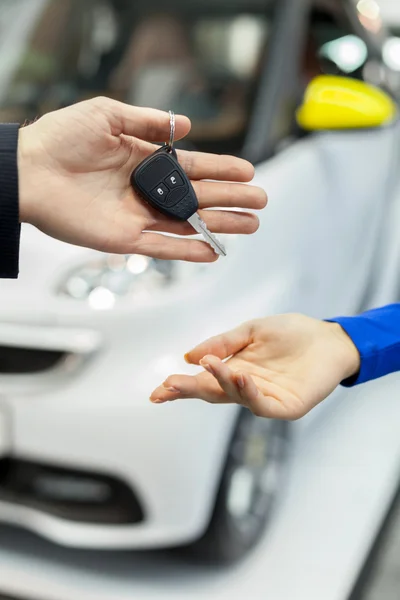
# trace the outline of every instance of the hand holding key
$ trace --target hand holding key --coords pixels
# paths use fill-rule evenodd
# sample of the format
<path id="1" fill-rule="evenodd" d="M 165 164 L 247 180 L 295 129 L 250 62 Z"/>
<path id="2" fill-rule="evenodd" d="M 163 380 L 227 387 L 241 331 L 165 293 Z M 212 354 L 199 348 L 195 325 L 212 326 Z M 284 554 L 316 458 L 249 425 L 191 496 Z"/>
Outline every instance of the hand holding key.
<path id="1" fill-rule="evenodd" d="M 132 175 L 131 180 L 133 187 L 140 196 L 154 208 L 170 218 L 180 221 L 188 221 L 195 231 L 201 234 L 217 254 L 226 256 L 225 248 L 219 240 L 211 234 L 206 225 L 197 212 L 199 207 L 197 197 L 189 179 L 179 164 L 176 152 L 172 146 L 165 146 L 157 150 L 137 167 Z"/>
<path id="2" fill-rule="evenodd" d="M 20 130 L 19 160 L 20 174 L 20 220 L 31 223 L 54 237 L 74 244 L 114 253 L 137 253 L 159 258 L 211 263 L 218 257 L 209 245 L 203 241 L 161 235 L 167 232 L 183 236 L 193 235 L 194 230 L 190 223 L 168 217 L 144 202 L 132 188 L 130 178 L 133 171 L 146 158 L 153 154 L 157 148 L 151 141 L 168 140 L 170 133 L 170 118 L 168 114 L 157 110 L 134 107 L 106 98 L 95 98 L 46 115 L 31 125 Z M 267 200 L 265 192 L 260 188 L 241 184 L 252 179 L 254 170 L 251 164 L 238 158 L 193 152 L 178 151 L 179 164 L 190 179 L 198 201 L 199 215 L 210 231 L 216 233 L 251 234 L 258 229 L 258 218 L 246 210 L 264 208 Z M 176 116 L 176 140 L 184 137 L 190 131 L 190 122 L 186 117 Z M 205 209 L 214 207 L 244 208 L 244 212 Z"/>

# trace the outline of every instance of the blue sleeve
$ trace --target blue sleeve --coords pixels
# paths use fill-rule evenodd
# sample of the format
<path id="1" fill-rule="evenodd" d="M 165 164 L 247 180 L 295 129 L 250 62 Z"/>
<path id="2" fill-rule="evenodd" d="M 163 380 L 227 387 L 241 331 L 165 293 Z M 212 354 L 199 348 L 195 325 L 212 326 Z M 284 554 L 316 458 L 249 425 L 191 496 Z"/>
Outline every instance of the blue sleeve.
<path id="1" fill-rule="evenodd" d="M 355 376 L 341 383 L 348 387 L 366 382 L 400 370 L 400 304 L 394 304 L 369 311 L 354 317 L 340 317 L 328 320 L 340 324 L 352 340 L 360 353 L 361 361 L 361 367 L 359 373 Z"/>

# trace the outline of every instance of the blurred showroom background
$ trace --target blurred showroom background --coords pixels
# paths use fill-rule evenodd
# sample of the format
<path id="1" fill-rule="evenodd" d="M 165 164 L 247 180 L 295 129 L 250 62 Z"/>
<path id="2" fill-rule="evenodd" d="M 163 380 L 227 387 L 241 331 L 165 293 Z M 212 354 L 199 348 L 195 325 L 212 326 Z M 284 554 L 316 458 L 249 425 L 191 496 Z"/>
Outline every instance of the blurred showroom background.
<path id="1" fill-rule="evenodd" d="M 326 124 L 303 128 L 297 112 L 315 78 L 324 75 L 354 80 L 378 88 L 400 106 L 400 1 L 391 0 L 0 0 L 0 122 L 29 123 L 43 114 L 98 95 L 188 115 L 192 121 L 192 132 L 179 145 L 187 149 L 244 156 L 256 165 L 255 180 L 271 198 L 255 237 L 225 239 L 229 257 L 211 265 L 181 264 L 142 257 L 107 255 L 53 241 L 31 226 L 22 228 L 20 280 L 0 283 L 0 600 L 147 599 L 400 600 L 400 376 L 394 375 L 351 391 L 340 389 L 310 415 L 296 423 L 264 421 L 235 406 L 211 407 L 195 400 L 152 408 L 147 396 L 171 372 L 192 372 L 181 357 L 195 343 L 253 317 L 296 310 L 320 318 L 358 312 L 400 300 L 400 122 L 363 124 L 355 121 L 334 128 Z"/>

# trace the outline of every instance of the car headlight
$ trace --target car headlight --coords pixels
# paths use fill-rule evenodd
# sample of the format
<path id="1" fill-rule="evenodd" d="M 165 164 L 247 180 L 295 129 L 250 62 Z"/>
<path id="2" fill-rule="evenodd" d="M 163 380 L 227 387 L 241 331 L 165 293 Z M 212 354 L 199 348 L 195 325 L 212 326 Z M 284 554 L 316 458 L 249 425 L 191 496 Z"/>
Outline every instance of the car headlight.
<path id="1" fill-rule="evenodd" d="M 173 283 L 175 279 L 176 262 L 172 261 L 153 259 L 140 255 L 110 255 L 103 258 L 95 259 L 86 263 L 70 272 L 66 278 L 57 289 L 58 294 L 82 301 L 86 301 L 94 309 L 109 309 L 113 307 L 118 297 L 126 296 L 147 298 L 153 292 L 167 287 Z"/>

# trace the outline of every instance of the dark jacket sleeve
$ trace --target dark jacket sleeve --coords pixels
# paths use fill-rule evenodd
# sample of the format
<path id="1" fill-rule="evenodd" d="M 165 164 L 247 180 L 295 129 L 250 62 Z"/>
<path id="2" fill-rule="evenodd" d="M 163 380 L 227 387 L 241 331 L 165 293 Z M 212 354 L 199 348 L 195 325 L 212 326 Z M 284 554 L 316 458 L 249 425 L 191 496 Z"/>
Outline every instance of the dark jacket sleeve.
<path id="1" fill-rule="evenodd" d="M 0 278 L 17 278 L 19 269 L 19 246 L 20 234 L 19 211 L 18 174 L 17 155 L 19 124 L 1 124 L 0 127 Z"/>
<path id="2" fill-rule="evenodd" d="M 328 320 L 339 323 L 350 337 L 359 351 L 361 359 L 361 367 L 359 373 L 355 376 L 341 383 L 346 386 L 352 386 L 366 382 L 400 370 L 400 303 L 372 310 L 355 317 L 340 317 Z"/>

